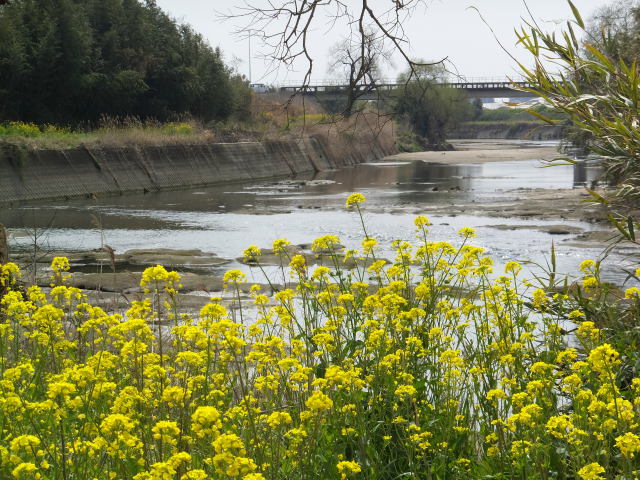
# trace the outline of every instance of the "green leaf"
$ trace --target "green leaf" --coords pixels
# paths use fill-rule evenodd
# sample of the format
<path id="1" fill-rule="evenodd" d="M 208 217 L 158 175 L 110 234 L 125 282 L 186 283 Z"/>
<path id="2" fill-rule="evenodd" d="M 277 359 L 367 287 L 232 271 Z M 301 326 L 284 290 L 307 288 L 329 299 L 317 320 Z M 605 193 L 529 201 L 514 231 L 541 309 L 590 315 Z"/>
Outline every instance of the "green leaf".
<path id="1" fill-rule="evenodd" d="M 576 37 L 572 27 L 571 26 L 570 22 L 567 26 L 568 26 L 569 31 L 571 38 L 573 44 L 575 49 L 577 49 L 579 48 L 579 44 Z"/>
<path id="2" fill-rule="evenodd" d="M 585 28 L 585 25 L 583 20 L 578 10 L 572 2 L 571 0 L 567 0 L 570 6 L 577 24 L 583 29 Z"/>
<path id="3" fill-rule="evenodd" d="M 623 236 L 627 240 L 631 239 L 630 233 L 626 230 L 624 226 L 613 217 L 613 215 L 609 214 L 608 217 L 609 220 Z"/>
<path id="4" fill-rule="evenodd" d="M 586 188 L 587 192 L 597 201 L 602 204 L 609 204 L 610 202 L 592 189 Z"/>
<path id="5" fill-rule="evenodd" d="M 556 260 L 555 245 L 553 241 L 552 240 L 551 251 L 551 261 L 553 272 L 557 271 L 556 270 Z"/>
<path id="6" fill-rule="evenodd" d="M 589 44 L 585 44 L 585 48 L 590 52 L 605 66 L 610 70 L 615 70 L 614 66 L 608 58 L 599 50 L 593 46 Z M 597 65 L 591 65 L 592 68 L 597 69 Z"/>
<path id="7" fill-rule="evenodd" d="M 551 160 L 546 160 L 544 161 L 548 164 L 542 166 L 543 168 L 554 167 L 558 166 L 575 165 L 579 163 L 578 161 L 568 157 L 558 157 Z"/>
<path id="8" fill-rule="evenodd" d="M 554 125 L 555 125 L 555 121 L 552 120 L 538 112 L 532 109 L 527 109 L 526 111 L 532 115 L 540 119 L 549 124 Z"/>

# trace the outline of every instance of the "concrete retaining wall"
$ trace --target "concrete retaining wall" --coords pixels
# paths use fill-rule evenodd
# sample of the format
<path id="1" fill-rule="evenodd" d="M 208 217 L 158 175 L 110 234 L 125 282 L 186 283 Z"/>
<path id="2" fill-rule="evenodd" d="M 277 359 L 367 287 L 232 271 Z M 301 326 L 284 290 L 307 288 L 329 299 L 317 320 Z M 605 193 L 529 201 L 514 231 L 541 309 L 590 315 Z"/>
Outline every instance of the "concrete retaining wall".
<path id="1" fill-rule="evenodd" d="M 375 141 L 354 141 L 340 148 L 326 139 L 307 138 L 295 140 L 259 142 L 109 148 L 83 147 L 66 150 L 48 150 L 26 151 L 13 147 L 0 150 L 0 205 L 23 201 L 123 193 L 217 184 L 289 175 L 338 168 L 376 159 L 393 152 L 386 151 Z"/>

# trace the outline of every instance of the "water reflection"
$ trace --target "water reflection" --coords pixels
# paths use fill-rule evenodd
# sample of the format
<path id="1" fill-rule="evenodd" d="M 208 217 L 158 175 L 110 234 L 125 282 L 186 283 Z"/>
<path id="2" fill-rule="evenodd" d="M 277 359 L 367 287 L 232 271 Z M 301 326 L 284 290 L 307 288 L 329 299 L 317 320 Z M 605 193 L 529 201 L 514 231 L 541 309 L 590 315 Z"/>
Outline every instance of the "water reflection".
<path id="1" fill-rule="evenodd" d="M 426 211 L 432 206 L 511 199 L 518 196 L 517 188 L 570 188 L 592 181 L 598 170 L 587 164 L 540 169 L 540 163 L 535 160 L 463 165 L 428 164 L 423 162 L 366 164 L 344 169 L 289 179 L 101 198 L 96 200 L 79 199 L 8 207 L 0 210 L 0 222 L 8 226 L 14 250 L 25 249 L 33 242 L 34 229 L 48 229 L 44 240 L 51 249 L 70 250 L 99 248 L 104 241 L 120 252 L 134 248 L 202 249 L 229 258 L 237 257 L 248 243 L 266 247 L 276 238 L 285 237 L 296 243 L 305 243 L 320 235 L 337 233 L 349 247 L 358 247 L 360 227 L 352 213 L 343 211 L 347 193 L 359 191 L 367 195 L 369 229 L 383 242 L 399 238 L 411 240 L 413 236 L 412 218 L 416 211 Z M 516 230 L 499 230 L 488 226 L 498 224 L 526 225 L 528 220 L 461 216 L 455 217 L 441 216 L 435 219 L 432 234 L 434 240 L 455 239 L 457 229 L 464 226 L 479 227 L 477 243 L 486 247 L 497 260 L 526 259 L 543 263 L 552 239 L 549 234 L 534 229 Z M 559 247 L 559 262 L 565 271 L 576 270 L 580 259 L 600 253 Z M 588 230 L 594 227 L 584 222 L 564 222 Z M 554 223 L 537 220 L 532 227 Z M 569 236 L 554 236 L 556 242 Z"/>
<path id="2" fill-rule="evenodd" d="M 340 170 L 298 177 L 286 182 L 268 182 L 231 185 L 100 198 L 96 200 L 78 199 L 9 207 L 0 210 L 0 221 L 10 228 L 45 227 L 88 229 L 106 226 L 123 229 L 190 228 L 183 215 L 188 212 L 230 213 L 234 212 L 256 214 L 284 212 L 302 208 L 332 208 L 340 206 L 346 193 L 357 191 L 367 192 L 371 203 L 384 202 L 387 207 L 401 206 L 409 203 L 440 204 L 463 203 L 486 200 L 511 190 L 526 188 L 571 188 L 591 182 L 597 175 L 597 168 L 585 163 L 542 169 L 537 161 L 461 165 L 428 164 L 423 162 L 366 164 Z"/>

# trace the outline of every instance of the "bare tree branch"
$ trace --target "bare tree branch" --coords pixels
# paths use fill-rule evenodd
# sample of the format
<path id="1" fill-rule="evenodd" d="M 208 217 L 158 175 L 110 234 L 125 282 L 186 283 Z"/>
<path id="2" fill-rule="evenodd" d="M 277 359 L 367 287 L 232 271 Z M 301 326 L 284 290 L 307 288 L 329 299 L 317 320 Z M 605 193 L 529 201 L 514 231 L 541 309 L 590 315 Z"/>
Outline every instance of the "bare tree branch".
<path id="1" fill-rule="evenodd" d="M 254 32 L 261 39 L 265 49 L 264 56 L 272 62 L 271 72 L 281 64 L 291 69 L 298 60 L 304 64 L 304 74 L 303 87 L 309 85 L 314 65 L 314 61 L 309 42 L 309 34 L 318 24 L 324 22 L 331 28 L 336 28 L 338 23 L 344 24 L 348 30 L 347 38 L 353 43 L 359 45 L 360 58 L 365 59 L 367 52 L 368 44 L 371 40 L 380 45 L 380 51 L 387 51 L 391 49 L 398 52 L 412 70 L 417 66 L 441 64 L 445 59 L 425 64 L 412 59 L 409 48 L 409 40 L 402 25 L 419 6 L 427 6 L 429 0 L 391 0 L 391 8 L 372 6 L 369 0 L 348 3 L 342 0 L 286 0 L 279 2 L 272 0 L 246 0 L 243 6 L 225 13 L 218 12 L 218 16 L 223 19 L 240 20 L 245 24 L 235 32 L 242 37 Z"/>

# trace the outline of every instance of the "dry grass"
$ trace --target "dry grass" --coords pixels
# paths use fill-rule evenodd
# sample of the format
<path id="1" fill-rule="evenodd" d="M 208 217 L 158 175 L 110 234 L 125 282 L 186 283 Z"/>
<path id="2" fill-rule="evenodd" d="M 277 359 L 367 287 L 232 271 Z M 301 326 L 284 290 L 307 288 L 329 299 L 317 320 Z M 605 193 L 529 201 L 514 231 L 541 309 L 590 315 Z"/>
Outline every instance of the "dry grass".
<path id="1" fill-rule="evenodd" d="M 252 108 L 252 116 L 254 124 L 261 125 L 264 138 L 287 138 L 308 136 L 318 138 L 329 149 L 338 154 L 355 143 L 361 147 L 377 145 L 385 152 L 390 153 L 395 151 L 395 128 L 391 117 L 372 110 L 359 112 L 346 119 L 341 115 L 328 113 L 315 100 L 299 96 L 292 98 L 281 94 L 257 95 Z"/>
<path id="2" fill-rule="evenodd" d="M 341 148 L 356 141 L 365 144 L 374 141 L 386 151 L 392 151 L 395 139 L 391 119 L 373 112 L 361 112 L 347 119 L 339 115 L 329 114 L 314 100 L 298 96 L 293 98 L 280 94 L 254 95 L 250 113 L 250 120 L 246 122 L 237 121 L 205 125 L 193 120 L 181 122 L 165 123 L 129 117 L 117 119 L 104 117 L 96 130 L 76 131 L 64 128 L 15 123 L 7 124 L 3 131 L 0 125 L 0 142 L 15 144 L 30 150 L 75 148 L 80 146 L 93 147 L 114 147 L 178 145 L 223 142 L 256 141 L 293 138 L 311 136 L 321 139 L 332 148 Z"/>

